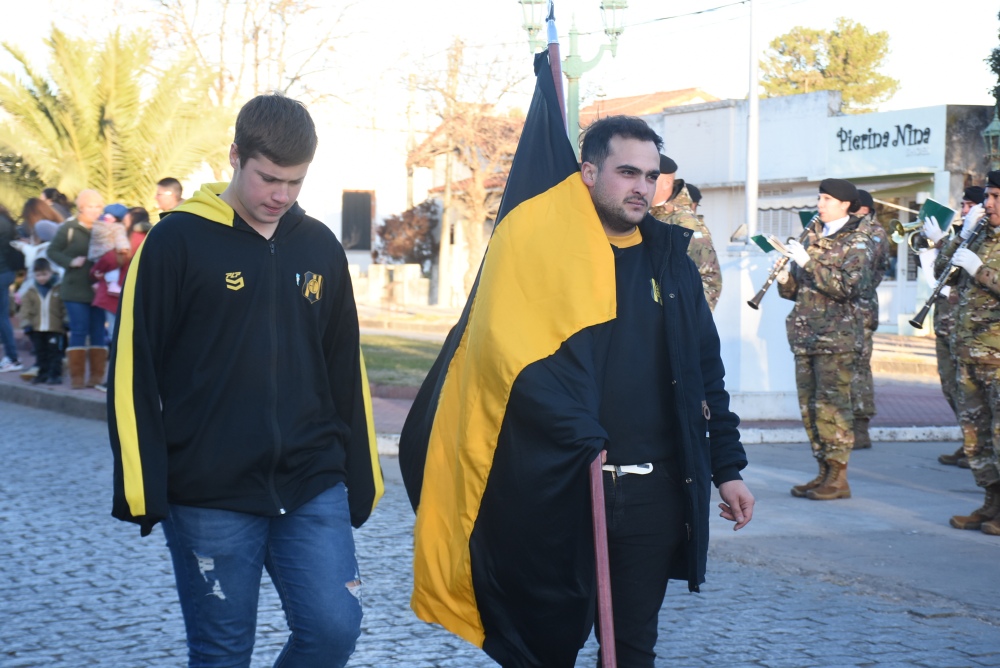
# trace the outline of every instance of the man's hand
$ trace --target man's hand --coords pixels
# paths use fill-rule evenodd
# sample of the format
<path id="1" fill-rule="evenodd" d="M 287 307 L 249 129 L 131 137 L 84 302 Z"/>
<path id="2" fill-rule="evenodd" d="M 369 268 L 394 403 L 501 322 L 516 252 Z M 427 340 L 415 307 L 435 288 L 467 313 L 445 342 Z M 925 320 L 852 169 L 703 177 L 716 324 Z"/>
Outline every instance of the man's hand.
<path id="1" fill-rule="evenodd" d="M 72 259 L 69 265 L 74 268 L 79 268 L 85 264 L 87 258 L 84 256 L 79 256 Z"/>
<path id="2" fill-rule="evenodd" d="M 967 239 L 971 237 L 976 224 L 983 215 L 984 213 L 984 209 L 982 205 L 978 204 L 970 208 L 969 212 L 965 215 L 960 233 L 961 239 Z"/>
<path id="3" fill-rule="evenodd" d="M 956 250 L 953 256 L 953 263 L 968 272 L 970 276 L 974 276 L 983 263 L 981 259 L 972 251 L 967 248 L 961 248 Z"/>
<path id="4" fill-rule="evenodd" d="M 720 516 L 727 520 L 736 522 L 734 531 L 739 530 L 751 521 L 755 502 L 754 498 L 745 484 L 742 480 L 733 480 L 721 484 L 718 489 L 723 502 L 718 505 L 721 510 Z"/>

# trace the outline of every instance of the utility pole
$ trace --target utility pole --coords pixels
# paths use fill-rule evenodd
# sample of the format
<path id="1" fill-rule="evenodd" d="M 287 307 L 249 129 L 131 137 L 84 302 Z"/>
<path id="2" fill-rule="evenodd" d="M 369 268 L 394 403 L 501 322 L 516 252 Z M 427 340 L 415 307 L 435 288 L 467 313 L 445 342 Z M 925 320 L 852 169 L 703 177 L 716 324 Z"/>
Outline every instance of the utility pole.
<path id="1" fill-rule="evenodd" d="M 461 40 L 456 40 L 449 50 L 448 61 L 448 74 L 443 125 L 446 135 L 445 172 L 444 177 L 445 181 L 441 217 L 441 239 L 439 249 L 438 306 L 453 307 L 452 267 L 454 258 L 454 249 L 451 242 L 453 210 L 452 201 L 452 183 L 453 177 L 454 145 L 452 137 L 451 126 L 454 121 L 455 102 L 457 94 L 459 71 L 462 63 L 464 44 Z"/>
<path id="2" fill-rule="evenodd" d="M 415 75 L 411 74 L 408 79 L 408 102 L 406 111 L 407 123 L 407 168 L 406 204 L 407 210 L 411 210 L 414 206 L 413 195 L 413 188 L 414 168 L 409 159 L 413 154 L 416 148 L 416 142 L 412 118 L 415 99 L 416 79 Z"/>

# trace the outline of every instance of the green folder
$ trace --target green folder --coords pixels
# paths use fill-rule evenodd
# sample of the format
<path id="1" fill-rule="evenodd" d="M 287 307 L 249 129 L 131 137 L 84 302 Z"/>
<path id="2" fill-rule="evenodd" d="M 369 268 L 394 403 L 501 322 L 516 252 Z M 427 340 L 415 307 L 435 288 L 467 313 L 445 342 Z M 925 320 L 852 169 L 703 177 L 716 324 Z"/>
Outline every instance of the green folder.
<path id="1" fill-rule="evenodd" d="M 818 215 L 818 211 L 814 210 L 809 211 L 800 211 L 798 212 L 803 228 L 806 228 L 815 216 Z"/>
<path id="2" fill-rule="evenodd" d="M 765 236 L 761 234 L 752 236 L 752 240 L 766 253 L 776 250 L 769 242 Z"/>
<path id="3" fill-rule="evenodd" d="M 956 211 L 932 199 L 927 199 L 920 208 L 918 215 L 918 220 L 923 221 L 929 216 L 933 216 L 936 220 L 942 230 L 947 230 L 956 214 Z"/>

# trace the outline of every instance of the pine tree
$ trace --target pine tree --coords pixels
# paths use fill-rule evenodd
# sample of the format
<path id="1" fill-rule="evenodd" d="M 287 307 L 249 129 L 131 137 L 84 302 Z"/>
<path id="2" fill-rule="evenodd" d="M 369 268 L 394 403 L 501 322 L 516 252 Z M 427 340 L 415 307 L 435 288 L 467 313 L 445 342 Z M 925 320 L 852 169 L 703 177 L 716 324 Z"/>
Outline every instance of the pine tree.
<path id="1" fill-rule="evenodd" d="M 818 30 L 799 26 L 773 40 L 761 64 L 764 97 L 770 97 L 812 92 L 822 90 L 837 90 L 841 92 L 844 110 L 849 113 L 860 113 L 874 111 L 878 104 L 891 98 L 899 88 L 899 82 L 878 72 L 889 52 L 889 34 L 884 31 L 870 33 L 864 26 L 842 16 L 837 20 L 835 30 Z"/>

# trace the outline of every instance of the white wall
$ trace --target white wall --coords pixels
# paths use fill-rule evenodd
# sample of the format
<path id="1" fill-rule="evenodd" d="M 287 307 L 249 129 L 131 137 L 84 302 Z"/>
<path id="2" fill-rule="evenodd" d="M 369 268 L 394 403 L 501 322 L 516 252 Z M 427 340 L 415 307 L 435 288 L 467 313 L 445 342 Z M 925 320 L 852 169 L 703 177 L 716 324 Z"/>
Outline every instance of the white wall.
<path id="1" fill-rule="evenodd" d="M 340 237 L 341 223 L 342 194 L 344 190 L 370 190 L 375 192 L 375 222 L 404 211 L 406 202 L 406 134 L 354 127 L 350 122 L 342 122 L 335 114 L 314 115 L 320 142 L 298 201 L 308 214 L 324 222 Z"/>

